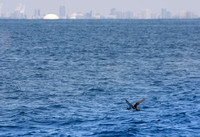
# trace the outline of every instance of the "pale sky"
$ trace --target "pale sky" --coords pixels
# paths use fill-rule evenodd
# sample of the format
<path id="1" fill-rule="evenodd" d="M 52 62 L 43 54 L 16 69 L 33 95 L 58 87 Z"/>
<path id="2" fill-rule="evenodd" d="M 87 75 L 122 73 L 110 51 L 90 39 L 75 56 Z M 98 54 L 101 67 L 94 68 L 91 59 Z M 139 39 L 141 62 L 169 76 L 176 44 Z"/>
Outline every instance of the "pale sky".
<path id="1" fill-rule="evenodd" d="M 180 11 L 190 11 L 195 13 L 200 16 L 200 0 L 0 0 L 0 4 L 2 5 L 2 12 L 12 12 L 18 7 L 20 3 L 24 4 L 26 6 L 25 13 L 29 16 L 34 14 L 34 9 L 40 9 L 42 14 L 52 13 L 57 14 L 58 14 L 58 9 L 60 5 L 65 5 L 67 9 L 67 14 L 70 14 L 74 12 L 84 12 L 82 13 L 88 12 L 91 10 L 95 13 L 100 13 L 105 15 L 109 15 L 110 9 L 115 8 L 120 11 L 128 11 L 139 12 L 145 9 L 150 9 L 152 12 L 159 13 L 162 8 L 165 8 L 172 12 L 172 14 L 176 14 Z"/>

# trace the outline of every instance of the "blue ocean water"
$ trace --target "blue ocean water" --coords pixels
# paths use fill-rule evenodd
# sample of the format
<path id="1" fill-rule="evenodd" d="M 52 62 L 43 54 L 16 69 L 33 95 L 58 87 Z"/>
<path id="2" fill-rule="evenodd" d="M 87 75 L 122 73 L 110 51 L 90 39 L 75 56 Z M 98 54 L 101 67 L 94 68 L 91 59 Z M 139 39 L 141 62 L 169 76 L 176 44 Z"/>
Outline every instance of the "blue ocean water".
<path id="1" fill-rule="evenodd" d="M 200 20 L 66 20 L 49 21 L 39 20 L 0 20 L 0 136 L 4 137 L 9 136 L 67 136 L 76 137 L 89 136 L 93 137 L 130 136 L 200 136 Z M 148 98 L 138 106 L 142 111 L 125 110 L 128 106 L 125 102 L 126 98 L 133 104 L 137 101 L 144 98 Z"/>

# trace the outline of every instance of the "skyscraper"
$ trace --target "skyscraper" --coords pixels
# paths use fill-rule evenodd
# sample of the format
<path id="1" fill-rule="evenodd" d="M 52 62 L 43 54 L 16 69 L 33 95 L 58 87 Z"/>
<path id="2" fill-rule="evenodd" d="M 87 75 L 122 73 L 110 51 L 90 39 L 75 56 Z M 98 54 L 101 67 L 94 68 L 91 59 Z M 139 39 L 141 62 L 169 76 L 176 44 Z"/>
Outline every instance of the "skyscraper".
<path id="1" fill-rule="evenodd" d="M 40 19 L 41 17 L 40 9 L 35 9 L 34 17 L 32 18 L 36 19 Z"/>
<path id="2" fill-rule="evenodd" d="M 193 18 L 197 18 L 199 17 L 192 12 L 187 11 L 186 14 L 186 18 L 189 19 Z"/>
<path id="3" fill-rule="evenodd" d="M 0 19 L 2 16 L 2 11 L 1 13 L 2 9 L 2 4 L 0 2 Z"/>
<path id="4" fill-rule="evenodd" d="M 171 18 L 171 13 L 165 9 L 162 9 L 161 12 L 161 18 L 163 19 L 167 19 Z"/>
<path id="5" fill-rule="evenodd" d="M 151 11 L 148 9 L 146 9 L 142 11 L 141 16 L 142 14 L 142 19 L 151 19 Z"/>
<path id="6" fill-rule="evenodd" d="M 124 11 L 124 15 L 125 17 L 123 18 L 128 19 L 132 19 L 133 17 L 133 12 L 129 11 L 125 12 Z"/>
<path id="7" fill-rule="evenodd" d="M 92 19 L 92 11 L 89 12 L 85 14 L 85 19 Z"/>
<path id="8" fill-rule="evenodd" d="M 15 19 L 25 19 L 26 18 L 25 11 L 25 5 L 21 4 L 19 4 L 19 5 L 11 15 L 10 18 Z"/>
<path id="9" fill-rule="evenodd" d="M 59 15 L 60 19 L 66 19 L 66 11 L 65 6 L 60 6 L 59 9 Z"/>
<path id="10" fill-rule="evenodd" d="M 116 15 L 117 11 L 114 7 L 113 9 L 110 10 L 110 15 Z"/>

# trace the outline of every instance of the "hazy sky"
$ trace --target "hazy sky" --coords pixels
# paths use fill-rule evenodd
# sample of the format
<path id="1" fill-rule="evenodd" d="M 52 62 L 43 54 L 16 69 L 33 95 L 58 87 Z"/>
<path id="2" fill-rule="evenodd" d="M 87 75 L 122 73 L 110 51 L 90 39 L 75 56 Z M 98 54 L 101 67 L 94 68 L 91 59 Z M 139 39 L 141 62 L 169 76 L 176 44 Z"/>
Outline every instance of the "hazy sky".
<path id="1" fill-rule="evenodd" d="M 26 11 L 25 9 L 26 14 L 31 15 L 35 14 L 34 13 L 34 9 L 41 9 L 41 13 L 43 14 L 52 13 L 58 14 L 58 9 L 60 5 L 65 5 L 67 9 L 68 14 L 72 14 L 71 13 L 80 11 L 81 12 L 87 12 L 91 10 L 95 13 L 108 14 L 109 14 L 111 8 L 115 8 L 118 10 L 123 11 L 127 11 L 129 10 L 134 12 L 139 12 L 144 9 L 151 9 L 151 11 L 156 13 L 160 13 L 161 8 L 165 8 L 172 12 L 173 13 L 177 13 L 182 10 L 191 11 L 199 15 L 200 15 L 200 0 L 0 0 L 0 2 L 2 5 L 2 12 L 13 12 L 18 6 L 20 2 L 26 6 Z"/>

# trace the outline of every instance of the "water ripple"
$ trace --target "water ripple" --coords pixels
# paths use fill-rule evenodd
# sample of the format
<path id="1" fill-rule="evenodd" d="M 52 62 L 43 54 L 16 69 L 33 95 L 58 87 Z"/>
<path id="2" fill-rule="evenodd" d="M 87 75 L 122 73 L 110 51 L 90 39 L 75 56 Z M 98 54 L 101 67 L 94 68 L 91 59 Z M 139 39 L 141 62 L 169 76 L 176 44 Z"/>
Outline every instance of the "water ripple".
<path id="1" fill-rule="evenodd" d="M 200 20 L 194 20 L 87 20 L 47 21 L 39 20 L 35 21 L 23 20 L 0 20 L 0 114 L 0 136 L 66 136 L 70 137 L 89 136 L 95 137 L 116 136 L 199 136 L 200 130 L 199 126 L 200 110 L 199 100 L 200 94 L 200 69 L 200 46 Z M 142 98 L 148 98 L 138 107 L 142 110 L 140 112 L 126 110 L 127 106 L 125 98 L 134 103 Z"/>

